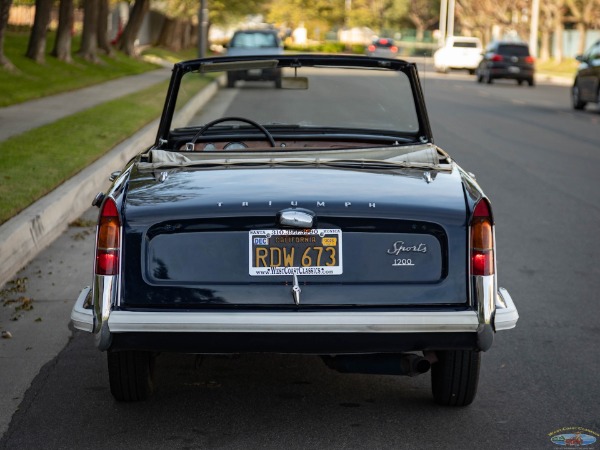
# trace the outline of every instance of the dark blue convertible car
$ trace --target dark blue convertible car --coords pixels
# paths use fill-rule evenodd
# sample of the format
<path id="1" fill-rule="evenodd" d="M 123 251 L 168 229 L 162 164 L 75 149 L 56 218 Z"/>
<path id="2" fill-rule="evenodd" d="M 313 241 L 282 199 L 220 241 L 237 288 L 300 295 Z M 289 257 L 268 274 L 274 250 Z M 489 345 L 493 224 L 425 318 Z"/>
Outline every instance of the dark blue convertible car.
<path id="1" fill-rule="evenodd" d="M 175 64 L 155 143 L 128 163 L 113 179 L 112 187 L 94 200 L 99 209 L 93 281 L 81 293 L 71 313 L 76 328 L 95 334 L 97 347 L 107 354 L 111 392 L 118 401 L 145 400 L 154 390 L 153 374 L 157 353 L 182 352 L 198 354 L 256 352 L 318 354 L 328 366 L 340 372 L 409 375 L 431 373 L 433 399 L 441 405 L 462 406 L 470 404 L 476 395 L 481 355 L 492 346 L 495 333 L 515 327 L 519 316 L 508 291 L 497 286 L 493 207 L 475 180 L 434 143 L 415 64 L 399 60 L 358 56 L 270 55 L 200 59 Z M 226 85 L 226 71 L 278 70 L 282 73 L 281 88 L 245 80 L 232 89 L 215 88 Z M 201 82 L 207 75 L 217 80 L 208 91 Z"/>

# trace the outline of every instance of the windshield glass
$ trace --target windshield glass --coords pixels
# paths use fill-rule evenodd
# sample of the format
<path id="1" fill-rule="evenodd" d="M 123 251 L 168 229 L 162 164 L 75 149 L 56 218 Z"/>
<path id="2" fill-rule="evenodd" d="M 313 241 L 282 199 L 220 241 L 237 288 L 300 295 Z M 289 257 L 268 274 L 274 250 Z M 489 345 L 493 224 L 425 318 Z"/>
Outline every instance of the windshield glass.
<path id="1" fill-rule="evenodd" d="M 274 33 L 263 32 L 259 31 L 253 32 L 247 31 L 237 33 L 234 35 L 230 43 L 230 47 L 239 48 L 237 47 L 246 48 L 269 47 L 277 47 L 278 45 L 277 39 Z"/>
<path id="2" fill-rule="evenodd" d="M 420 129 L 409 79 L 403 72 L 355 68 L 303 67 L 296 71 L 292 68 L 253 69 L 232 71 L 219 76 L 219 88 L 213 98 L 208 102 L 192 117 L 187 126 L 201 126 L 223 117 L 244 117 L 265 126 L 288 125 L 303 127 L 342 128 L 352 132 L 368 130 L 379 130 L 388 132 L 416 134 Z M 183 76 L 179 97 L 186 93 L 186 102 L 189 97 L 188 91 L 198 89 L 198 73 L 191 72 Z M 286 89 L 286 77 L 307 77 L 308 89 Z M 223 123 L 222 126 L 248 126 L 241 123 Z"/>

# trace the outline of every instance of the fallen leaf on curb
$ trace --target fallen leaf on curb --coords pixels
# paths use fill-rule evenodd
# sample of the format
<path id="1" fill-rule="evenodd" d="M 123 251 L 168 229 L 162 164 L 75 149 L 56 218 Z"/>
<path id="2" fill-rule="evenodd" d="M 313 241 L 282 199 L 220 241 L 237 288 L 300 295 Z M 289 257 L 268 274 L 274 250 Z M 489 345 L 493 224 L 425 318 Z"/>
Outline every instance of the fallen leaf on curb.
<path id="1" fill-rule="evenodd" d="M 2 331 L 1 333 L 1 337 L 4 339 L 10 339 L 12 338 L 12 334 L 8 331 Z"/>

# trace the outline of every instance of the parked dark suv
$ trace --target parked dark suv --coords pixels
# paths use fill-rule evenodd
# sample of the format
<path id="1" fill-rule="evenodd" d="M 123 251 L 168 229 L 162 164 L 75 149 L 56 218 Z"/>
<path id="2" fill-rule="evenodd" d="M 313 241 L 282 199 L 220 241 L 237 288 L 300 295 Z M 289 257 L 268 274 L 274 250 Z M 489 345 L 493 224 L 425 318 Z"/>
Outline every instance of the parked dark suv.
<path id="1" fill-rule="evenodd" d="M 283 53 L 283 46 L 276 29 L 249 29 L 247 30 L 239 30 L 235 32 L 227 47 L 227 56 L 279 55 Z M 252 69 L 241 71 L 227 73 L 227 87 L 234 87 L 237 80 L 256 81 L 274 81 L 277 88 L 281 88 L 281 70 L 276 68 L 270 69 Z"/>
<path id="2" fill-rule="evenodd" d="M 531 86 L 535 85 L 534 76 L 535 71 L 534 64 L 534 59 L 530 54 L 528 45 L 526 43 L 516 42 L 498 41 L 490 44 L 486 49 L 482 59 L 476 70 L 476 76 L 479 83 L 484 82 L 491 84 L 493 80 L 503 78 L 516 80 L 520 86 L 525 80 Z"/>
<path id="3" fill-rule="evenodd" d="M 573 108 L 579 110 L 583 109 L 588 102 L 595 103 L 600 107 L 600 39 L 589 48 L 587 52 L 582 55 L 577 56 L 577 59 L 580 63 L 576 75 L 572 89 L 572 102 Z"/>

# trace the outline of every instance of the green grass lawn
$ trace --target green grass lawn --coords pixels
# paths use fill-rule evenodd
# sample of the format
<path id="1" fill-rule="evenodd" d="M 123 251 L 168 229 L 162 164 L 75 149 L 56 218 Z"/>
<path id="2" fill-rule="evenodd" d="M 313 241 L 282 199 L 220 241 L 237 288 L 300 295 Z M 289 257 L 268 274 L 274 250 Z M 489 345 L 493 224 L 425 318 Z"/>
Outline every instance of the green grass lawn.
<path id="1" fill-rule="evenodd" d="M 136 93 L 97 106 L 9 139 L 0 143 L 0 225 L 80 171 L 99 158 L 122 141 L 159 116 L 162 110 L 168 85 L 168 80 Z M 216 75 L 197 78 L 197 91 L 214 79 Z M 195 90 L 190 90 L 190 97 Z"/>
<path id="2" fill-rule="evenodd" d="M 550 60 L 542 62 L 538 60 L 536 64 L 536 69 L 539 74 L 543 74 L 552 76 L 556 76 L 568 78 L 574 78 L 579 62 L 572 58 L 563 60 L 561 63 L 558 63 L 554 60 Z"/>
<path id="3" fill-rule="evenodd" d="M 97 106 L 11 138 L 0 143 L 0 225 L 83 169 L 128 137 L 160 115 L 164 103 L 168 82 L 163 82 L 133 94 Z M 158 66 L 140 59 L 130 58 L 118 52 L 112 57 L 101 56 L 101 63 L 94 64 L 74 56 L 74 63 L 70 64 L 59 61 L 49 55 L 53 42 L 53 35 L 48 33 L 46 64 L 38 64 L 25 57 L 28 40 L 28 33 L 7 32 L 5 44 L 5 53 L 17 69 L 12 71 L 0 69 L 0 107 L 100 83 L 111 79 L 155 70 Z M 179 53 L 158 49 L 147 49 L 148 53 L 173 62 L 194 58 L 196 50 L 192 49 Z M 198 89 L 215 79 L 216 74 L 209 77 L 198 77 Z M 74 51 L 78 50 L 79 40 L 75 38 L 73 44 Z"/>
<path id="4" fill-rule="evenodd" d="M 54 43 L 52 32 L 48 34 L 46 60 L 44 64 L 39 64 L 24 56 L 27 48 L 29 38 L 28 33 L 6 32 L 4 51 L 6 55 L 16 67 L 15 71 L 0 70 L 0 107 L 22 102 L 99 83 L 124 76 L 137 74 L 156 69 L 158 66 L 140 59 L 130 58 L 119 52 L 113 57 L 100 56 L 100 63 L 94 64 L 76 56 L 71 64 L 59 61 L 55 58 L 49 55 Z M 75 37 L 73 43 L 74 52 L 79 48 L 79 38 Z"/>

